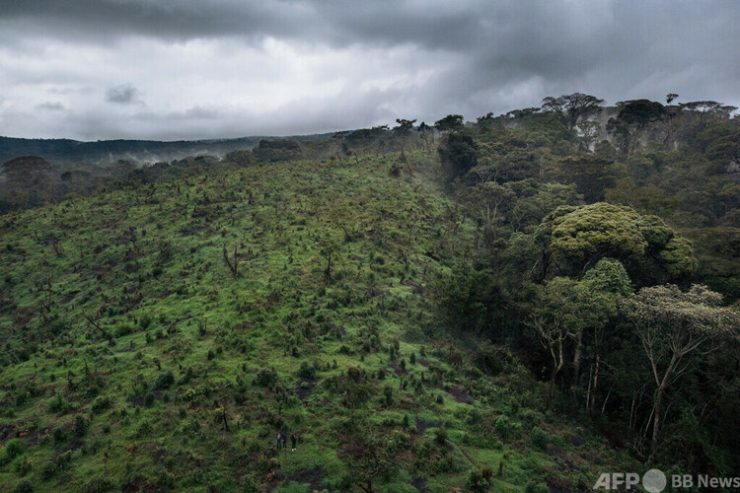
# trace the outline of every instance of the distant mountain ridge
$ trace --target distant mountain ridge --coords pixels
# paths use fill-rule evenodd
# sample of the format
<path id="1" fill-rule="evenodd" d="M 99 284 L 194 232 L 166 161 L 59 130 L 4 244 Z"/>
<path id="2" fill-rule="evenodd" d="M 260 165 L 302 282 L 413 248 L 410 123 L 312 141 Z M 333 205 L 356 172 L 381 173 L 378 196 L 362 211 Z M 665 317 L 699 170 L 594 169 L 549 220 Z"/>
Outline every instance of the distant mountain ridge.
<path id="1" fill-rule="evenodd" d="M 236 150 L 250 149 L 256 146 L 260 140 L 278 139 L 278 137 L 257 136 L 227 139 L 165 141 L 116 139 L 118 140 L 78 141 L 70 139 L 32 139 L 5 137 L 0 136 L 0 163 L 8 161 L 16 157 L 34 155 L 55 163 L 84 162 L 92 162 L 100 164 L 113 163 L 121 159 L 126 159 L 144 162 L 166 161 L 199 154 L 222 154 Z M 302 141 L 327 139 L 333 134 L 319 134 L 290 137 L 292 139 Z"/>

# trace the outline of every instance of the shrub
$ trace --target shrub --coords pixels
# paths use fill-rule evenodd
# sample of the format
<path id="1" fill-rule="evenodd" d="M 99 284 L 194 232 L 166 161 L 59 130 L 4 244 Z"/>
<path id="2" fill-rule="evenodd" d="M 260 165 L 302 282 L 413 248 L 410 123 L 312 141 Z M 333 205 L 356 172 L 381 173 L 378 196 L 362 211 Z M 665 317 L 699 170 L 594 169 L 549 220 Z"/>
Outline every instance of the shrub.
<path id="1" fill-rule="evenodd" d="M 521 428 L 521 424 L 518 422 L 514 422 L 510 420 L 507 416 L 501 416 L 496 419 L 495 423 L 495 427 L 497 432 L 502 439 L 506 439 L 518 433 Z"/>
<path id="2" fill-rule="evenodd" d="M 92 414 L 98 414 L 107 409 L 111 406 L 111 401 L 109 397 L 105 396 L 101 396 L 96 398 L 91 407 Z"/>
<path id="3" fill-rule="evenodd" d="M 435 430 L 435 441 L 438 445 L 443 446 L 446 444 L 448 437 L 446 429 L 444 427 L 440 427 Z"/>
<path id="4" fill-rule="evenodd" d="M 243 481 L 242 490 L 241 488 L 242 493 L 257 493 L 260 491 L 257 482 L 250 476 L 244 476 Z"/>
<path id="5" fill-rule="evenodd" d="M 391 387 L 389 386 L 385 386 L 383 390 L 384 398 L 384 402 L 387 407 L 388 407 L 392 406 L 393 402 L 393 392 Z"/>
<path id="6" fill-rule="evenodd" d="M 525 487 L 525 493 L 547 493 L 550 491 L 548 487 L 545 483 L 541 482 L 537 482 L 531 481 Z"/>
<path id="7" fill-rule="evenodd" d="M 163 390 L 169 388 L 173 384 L 175 380 L 173 375 L 171 371 L 167 370 L 167 371 L 160 373 L 157 378 L 154 385 L 154 390 Z"/>
<path id="8" fill-rule="evenodd" d="M 316 376 L 316 369 L 305 361 L 304 360 L 301 364 L 297 374 L 300 379 L 307 380 L 314 380 Z"/>
<path id="9" fill-rule="evenodd" d="M 71 406 L 67 401 L 58 394 L 49 400 L 48 405 L 48 411 L 51 413 L 58 414 L 63 413 L 69 410 Z"/>
<path id="10" fill-rule="evenodd" d="M 59 444 L 63 443 L 66 439 L 66 435 L 65 431 L 61 428 L 56 428 L 53 433 L 53 439 L 55 443 Z"/>
<path id="11" fill-rule="evenodd" d="M 484 493 L 489 490 L 490 484 L 489 480 L 484 476 L 483 472 L 477 469 L 474 469 L 469 472 L 468 477 L 466 484 L 468 490 L 474 493 Z"/>
<path id="12" fill-rule="evenodd" d="M 550 441 L 550 436 L 543 430 L 536 426 L 532 429 L 530 437 L 532 444 L 541 449 L 545 449 L 547 445 Z"/>
<path id="13" fill-rule="evenodd" d="M 82 437 L 86 433 L 88 425 L 84 417 L 80 415 L 75 416 L 74 430 L 74 434 L 79 437 Z"/>
<path id="14" fill-rule="evenodd" d="M 18 439 L 13 439 L 8 441 L 5 447 L 5 459 L 9 462 L 19 456 L 23 453 L 24 449 L 23 443 Z"/>
<path id="15" fill-rule="evenodd" d="M 21 477 L 26 475 L 32 468 L 32 464 L 27 457 L 22 457 L 21 459 L 15 462 L 14 469 L 17 475 Z"/>
<path id="16" fill-rule="evenodd" d="M 13 493 L 32 493 L 33 491 L 33 487 L 31 483 L 27 480 L 24 480 L 19 483 L 18 483 L 13 491 L 15 492 Z"/>
<path id="17" fill-rule="evenodd" d="M 114 484 L 110 481 L 106 479 L 96 479 L 98 478 L 90 480 L 83 488 L 84 493 L 103 493 L 114 489 L 115 488 Z"/>
<path id="18" fill-rule="evenodd" d="M 261 368 L 257 373 L 254 380 L 254 384 L 258 386 L 270 388 L 274 387 L 277 384 L 278 378 L 277 372 L 273 369 Z"/>
<path id="19" fill-rule="evenodd" d="M 351 380 L 358 383 L 362 380 L 362 372 L 359 368 L 352 366 L 347 368 L 347 375 L 349 378 Z"/>

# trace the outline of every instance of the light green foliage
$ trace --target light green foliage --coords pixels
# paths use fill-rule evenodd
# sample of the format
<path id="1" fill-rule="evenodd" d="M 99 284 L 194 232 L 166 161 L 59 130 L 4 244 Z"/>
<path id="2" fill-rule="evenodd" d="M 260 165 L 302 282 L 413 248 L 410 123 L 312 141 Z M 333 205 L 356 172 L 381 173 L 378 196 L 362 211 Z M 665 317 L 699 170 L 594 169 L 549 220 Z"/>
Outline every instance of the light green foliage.
<path id="1" fill-rule="evenodd" d="M 650 337 L 665 337 L 666 341 L 677 341 L 681 339 L 692 340 L 691 346 L 707 338 L 715 338 L 712 336 L 733 337 L 739 328 L 737 311 L 730 307 L 721 306 L 722 296 L 701 285 L 693 285 L 688 291 L 684 292 L 674 285 L 667 285 L 642 288 L 637 294 L 625 301 L 625 313 L 634 323 Z"/>
<path id="2" fill-rule="evenodd" d="M 561 207 L 545 219 L 545 224 L 552 223 L 550 247 L 555 255 L 576 259 L 580 265 L 586 265 L 598 256 L 627 257 L 644 254 L 647 243 L 639 227 L 639 216 L 633 209 L 605 203 L 599 203 L 578 207 Z"/>
<path id="3" fill-rule="evenodd" d="M 418 474 L 434 492 L 464 486 L 470 458 L 480 458 L 476 468 L 495 467 L 503 451 L 520 450 L 499 480 L 518 492 L 526 475 L 552 476 L 556 461 L 521 437 L 521 421 L 512 414 L 510 439 L 499 441 L 493 424 L 506 407 L 538 385 L 507 352 L 489 350 L 487 358 L 476 358 L 474 350 L 447 338 L 437 310 L 434 288 L 439 279 L 460 279 L 448 287 L 480 303 L 479 287 L 460 277 L 457 260 L 467 258 L 474 240 L 474 221 L 450 212 L 455 206 L 438 183 L 438 163 L 428 154 L 407 151 L 403 172 L 395 178 L 387 170 L 397 156 L 357 156 L 325 162 L 307 161 L 204 170 L 189 176 L 126 188 L 0 217 L 0 268 L 3 272 L 0 317 L 0 429 L 22 434 L 20 456 L 9 441 L 11 453 L 0 467 L 0 483 L 12 489 L 26 481 L 36 491 L 116 489 L 258 491 L 263 489 L 352 491 L 361 471 L 378 475 L 376 490 L 402 491 Z M 275 435 L 279 429 L 299 432 L 298 451 L 275 453 Z M 367 415 L 365 431 L 345 429 L 341 423 L 359 415 Z M 439 446 L 430 429 L 446 429 L 445 443 Z M 233 275 L 224 258 L 223 246 L 232 265 L 238 260 L 238 276 Z M 60 255 L 46 239 L 49 234 L 59 239 Z M 571 426 L 557 419 L 563 434 Z M 628 460 L 614 455 L 612 463 Z"/>
<path id="4" fill-rule="evenodd" d="M 556 268 L 568 273 L 575 273 L 592 265 L 601 258 L 612 257 L 623 261 L 637 281 L 678 278 L 691 272 L 696 267 L 690 242 L 678 236 L 657 216 L 641 215 L 629 207 L 600 202 L 579 207 L 567 206 L 560 207 L 544 219 L 537 235 L 551 254 Z"/>
<path id="5" fill-rule="evenodd" d="M 617 260 L 609 258 L 604 258 L 598 261 L 595 266 L 588 270 L 583 277 L 583 282 L 589 290 L 595 290 L 604 293 L 608 293 L 625 296 L 632 292 L 632 285 L 628 275 L 623 265 Z"/>

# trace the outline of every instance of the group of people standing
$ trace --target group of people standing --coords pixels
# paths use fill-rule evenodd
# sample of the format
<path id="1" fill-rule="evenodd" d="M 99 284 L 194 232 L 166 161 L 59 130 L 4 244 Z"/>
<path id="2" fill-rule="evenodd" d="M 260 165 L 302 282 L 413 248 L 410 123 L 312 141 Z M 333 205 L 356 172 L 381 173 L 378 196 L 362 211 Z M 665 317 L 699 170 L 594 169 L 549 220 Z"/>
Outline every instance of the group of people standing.
<path id="1" fill-rule="evenodd" d="M 278 451 L 287 448 L 287 437 L 285 433 L 281 430 L 277 432 L 276 443 Z M 297 447 L 298 436 L 296 432 L 292 432 L 290 436 L 291 444 L 291 451 L 295 451 Z"/>

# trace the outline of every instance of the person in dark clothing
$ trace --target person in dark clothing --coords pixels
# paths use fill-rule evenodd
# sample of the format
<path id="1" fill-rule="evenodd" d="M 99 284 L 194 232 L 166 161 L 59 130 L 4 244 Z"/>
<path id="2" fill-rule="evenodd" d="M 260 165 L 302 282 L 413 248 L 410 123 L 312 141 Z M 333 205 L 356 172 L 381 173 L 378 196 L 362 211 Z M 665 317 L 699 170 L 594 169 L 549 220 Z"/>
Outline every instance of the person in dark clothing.
<path id="1" fill-rule="evenodd" d="M 291 443 L 292 447 L 291 451 L 295 451 L 296 449 L 296 448 L 298 437 L 297 435 L 294 431 L 291 435 Z"/>
<path id="2" fill-rule="evenodd" d="M 278 450 L 279 451 L 283 446 L 284 448 L 285 441 L 285 437 L 282 431 L 278 431 L 276 438 L 276 446 Z"/>

